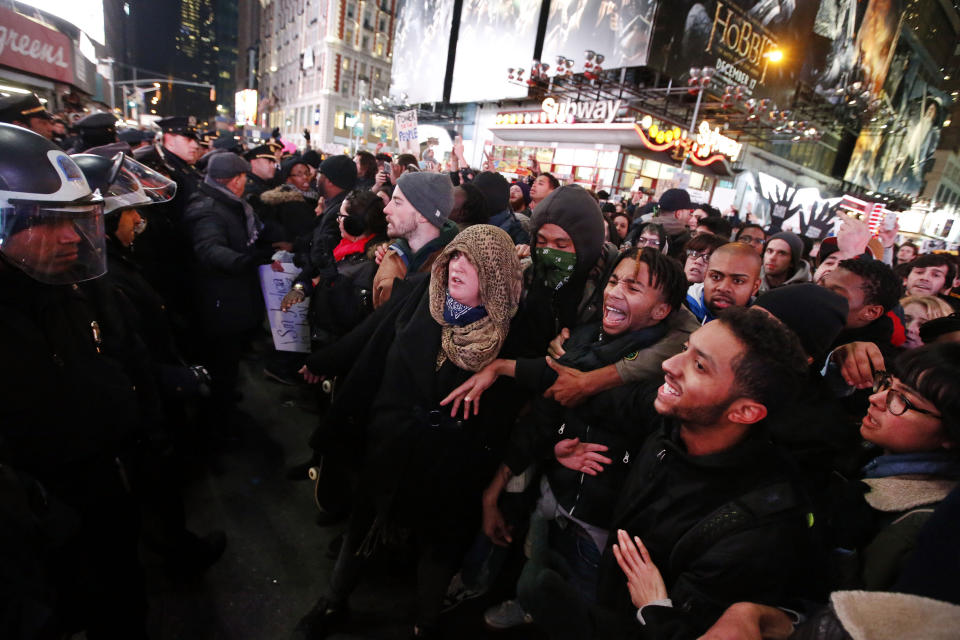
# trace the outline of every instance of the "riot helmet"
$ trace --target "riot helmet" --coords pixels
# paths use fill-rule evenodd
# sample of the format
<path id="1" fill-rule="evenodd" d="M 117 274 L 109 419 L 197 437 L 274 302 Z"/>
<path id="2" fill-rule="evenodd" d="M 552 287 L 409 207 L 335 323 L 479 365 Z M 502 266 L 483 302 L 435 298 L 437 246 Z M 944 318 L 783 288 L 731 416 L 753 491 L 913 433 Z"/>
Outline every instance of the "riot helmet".
<path id="1" fill-rule="evenodd" d="M 92 154 L 79 154 L 71 156 L 83 173 L 91 189 L 98 190 L 104 199 L 104 215 L 131 208 L 135 208 L 169 201 L 175 196 L 177 186 L 175 182 L 137 161 L 122 151 L 108 157 Z"/>
<path id="2" fill-rule="evenodd" d="M 0 210 L 0 259 L 44 284 L 70 284 L 96 278 L 106 273 L 106 262 L 103 211 L 103 199 L 92 191 L 79 167 L 62 149 L 39 134 L 15 125 L 0 123 Z"/>

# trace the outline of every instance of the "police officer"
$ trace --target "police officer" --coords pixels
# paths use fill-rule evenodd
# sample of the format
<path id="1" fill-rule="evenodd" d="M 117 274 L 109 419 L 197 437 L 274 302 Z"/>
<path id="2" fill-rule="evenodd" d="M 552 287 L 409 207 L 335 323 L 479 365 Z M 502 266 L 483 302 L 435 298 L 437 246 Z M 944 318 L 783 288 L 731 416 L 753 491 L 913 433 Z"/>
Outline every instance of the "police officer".
<path id="1" fill-rule="evenodd" d="M 101 197 L 93 194 L 78 166 L 58 146 L 29 130 L 0 123 L 0 212 L 0 360 L 9 366 L 0 389 L 0 431 L 10 463 L 40 480 L 51 493 L 79 514 L 79 531 L 62 561 L 65 579 L 62 618 L 65 631 L 85 627 L 88 638 L 146 638 L 145 623 L 146 602 L 142 575 L 137 556 L 139 517 L 128 481 L 126 460 L 143 435 L 139 427 L 135 389 L 119 364 L 102 352 L 107 327 L 100 327 L 100 317 L 75 284 L 101 276 L 106 270 Z"/>
<path id="2" fill-rule="evenodd" d="M 263 220 L 263 204 L 259 198 L 263 193 L 277 186 L 276 178 L 278 166 L 274 152 L 269 146 L 264 144 L 253 148 L 246 152 L 243 156 L 250 164 L 251 170 L 248 174 L 244 197 L 254 208 L 254 209 Z"/>
<path id="3" fill-rule="evenodd" d="M 17 125 L 29 129 L 50 140 L 53 140 L 54 116 L 48 112 L 35 94 L 15 95 L 0 98 L 0 122 L 5 122 Z"/>
<path id="4" fill-rule="evenodd" d="M 80 153 L 89 149 L 117 142 L 116 128 L 117 120 L 113 113 L 99 112 L 85 116 L 74 123 L 74 127 L 79 137 L 79 142 L 69 153 Z"/>
<path id="5" fill-rule="evenodd" d="M 190 326 L 193 313 L 191 282 L 192 278 L 192 252 L 191 243 L 183 222 L 183 215 L 189 200 L 196 193 L 202 178 L 194 166 L 200 150 L 195 119 L 177 116 L 156 121 L 162 133 L 158 142 L 151 146 L 134 152 L 135 159 L 166 175 L 177 184 L 176 196 L 168 202 L 151 207 L 145 211 L 148 229 L 138 238 L 137 253 L 146 278 L 168 303 L 178 342 L 191 358 L 196 352 L 195 335 Z"/>

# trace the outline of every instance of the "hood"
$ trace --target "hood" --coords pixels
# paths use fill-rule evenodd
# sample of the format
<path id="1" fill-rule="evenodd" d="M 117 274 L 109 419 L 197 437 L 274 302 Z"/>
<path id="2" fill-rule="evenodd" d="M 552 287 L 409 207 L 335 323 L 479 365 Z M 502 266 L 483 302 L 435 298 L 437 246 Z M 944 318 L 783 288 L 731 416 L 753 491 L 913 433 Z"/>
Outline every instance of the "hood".
<path id="1" fill-rule="evenodd" d="M 927 640 L 945 640 L 956 638 L 957 629 L 960 624 L 960 606 L 950 603 L 910 594 L 899 593 L 856 591 L 838 591 L 831 594 L 831 602 L 835 612 L 845 631 L 855 640 L 898 640 L 904 638 L 923 638 Z"/>
<path id="2" fill-rule="evenodd" d="M 531 218 L 530 236 L 535 239 L 538 231 L 544 224 L 554 224 L 564 229 L 573 241 L 577 257 L 577 262 L 573 278 L 585 278 L 600 258 L 604 241 L 604 220 L 598 204 L 588 192 L 578 185 L 565 185 L 551 192 L 535 209 Z"/>
<path id="3" fill-rule="evenodd" d="M 293 202 L 307 202 L 304 194 L 297 188 L 287 184 L 283 184 L 275 188 L 265 191 L 260 196 L 260 200 L 265 204 L 271 206 L 276 206 Z"/>
<path id="4" fill-rule="evenodd" d="M 809 265 L 806 261 L 801 260 L 797 269 L 781 286 L 797 283 L 804 283 L 811 282 L 812 278 L 812 273 Z M 772 289 L 767 282 L 765 273 L 762 269 L 761 274 L 761 284 L 758 293 L 763 293 Z"/>

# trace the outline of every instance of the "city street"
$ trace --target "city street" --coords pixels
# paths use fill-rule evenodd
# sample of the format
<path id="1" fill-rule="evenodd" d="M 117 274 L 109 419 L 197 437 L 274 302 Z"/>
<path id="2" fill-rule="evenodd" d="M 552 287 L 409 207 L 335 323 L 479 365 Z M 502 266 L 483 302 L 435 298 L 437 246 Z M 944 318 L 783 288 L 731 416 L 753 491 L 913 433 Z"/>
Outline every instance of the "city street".
<path id="1" fill-rule="evenodd" d="M 210 640 L 256 640 L 285 638 L 322 592 L 335 561 L 326 555 L 329 542 L 339 534 L 343 525 L 317 527 L 310 481 L 292 482 L 283 477 L 287 467 L 306 459 L 306 440 L 318 416 L 303 409 L 310 404 L 309 392 L 268 381 L 261 375 L 261 363 L 252 357 L 242 363 L 242 409 L 257 420 L 259 429 L 247 429 L 240 441 L 225 447 L 210 459 L 208 469 L 194 473 L 185 489 L 189 528 L 201 534 L 219 527 L 229 535 L 225 556 L 196 583 L 172 583 L 149 556 L 145 558 L 151 591 L 149 627 L 153 640 L 179 640 L 195 638 Z M 351 602 L 353 617 L 333 639 L 408 638 L 414 572 L 380 557 Z M 493 637 L 509 640 L 540 636 L 530 629 L 493 634 L 484 631 L 480 622 L 486 603 L 496 603 L 493 595 L 464 603 L 443 619 L 454 637 L 467 639 Z"/>

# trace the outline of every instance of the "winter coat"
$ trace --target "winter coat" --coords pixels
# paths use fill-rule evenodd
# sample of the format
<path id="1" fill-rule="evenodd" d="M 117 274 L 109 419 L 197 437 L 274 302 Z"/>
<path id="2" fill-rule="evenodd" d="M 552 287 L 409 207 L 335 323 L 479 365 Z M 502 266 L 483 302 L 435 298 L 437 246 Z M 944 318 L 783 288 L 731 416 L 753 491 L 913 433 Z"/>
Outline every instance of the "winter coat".
<path id="1" fill-rule="evenodd" d="M 262 321 L 264 305 L 259 283 L 258 266 L 270 262 L 272 248 L 263 248 L 249 242 L 243 206 L 239 200 L 235 200 L 206 184 L 202 184 L 197 195 L 188 206 L 185 221 L 190 230 L 197 267 L 196 289 L 200 323 L 204 330 L 210 333 L 236 334 L 255 328 Z"/>
<path id="2" fill-rule="evenodd" d="M 490 217 L 488 223 L 504 230 L 508 233 L 516 245 L 525 244 L 529 245 L 531 241 L 530 235 L 513 211 L 508 209 Z"/>
<path id="3" fill-rule="evenodd" d="M 663 379 L 662 363 L 666 360 L 680 352 L 692 332 L 697 330 L 700 326 L 692 314 L 685 308 L 681 307 L 670 314 L 665 321 L 667 329 L 666 335 L 650 347 L 642 350 L 637 353 L 628 355 L 616 363 L 616 369 L 624 383 L 632 383 L 646 381 L 658 381 Z"/>
<path id="4" fill-rule="evenodd" d="M 315 287 L 310 299 L 310 322 L 314 340 L 322 344 L 326 344 L 345 334 L 358 325 L 373 311 L 373 281 L 377 268 L 375 257 L 376 249 L 387 241 L 385 237 L 372 237 L 368 240 L 364 252 L 347 255 L 336 263 L 337 275 L 333 280 L 324 282 Z"/>
<path id="5" fill-rule="evenodd" d="M 262 192 L 260 196 L 261 208 L 256 210 L 269 232 L 265 234 L 273 241 L 293 242 L 297 239 L 313 231 L 316 214 L 317 200 L 302 192 L 294 186 L 287 184 L 283 184 L 275 188 Z"/>
<path id="6" fill-rule="evenodd" d="M 342 192 L 326 201 L 322 214 L 312 217 L 312 230 L 299 236 L 294 242 L 295 253 L 294 264 L 302 269 L 295 282 L 302 284 L 307 292 L 312 291 L 312 280 L 317 277 L 332 278 L 336 276 L 336 269 L 333 251 L 341 239 L 337 218 L 342 203 L 346 196 L 346 192 Z"/>
<path id="7" fill-rule="evenodd" d="M 455 223 L 449 220 L 444 223 L 439 236 L 422 247 L 416 252 L 412 252 L 404 239 L 397 239 L 389 248 L 380 264 L 374 279 L 373 288 L 373 308 L 381 307 L 390 297 L 395 280 L 404 279 L 409 271 L 418 272 L 429 272 L 435 259 L 439 253 L 458 233 L 459 229 Z"/>
<path id="8" fill-rule="evenodd" d="M 184 223 L 186 208 L 197 191 L 203 177 L 190 165 L 161 145 L 154 145 L 134 152 L 135 158 L 174 180 L 177 186 L 175 197 L 167 202 L 143 208 L 143 214 L 148 223 L 147 228 L 137 239 L 138 262 L 143 266 L 144 276 L 165 300 L 174 312 L 188 322 L 193 311 L 192 260 L 193 251 L 189 231 Z"/>
<path id="9" fill-rule="evenodd" d="M 804 580 L 809 564 L 809 513 L 802 491 L 792 477 L 790 460 L 765 437 L 763 425 L 755 425 L 744 439 L 725 451 L 696 457 L 687 453 L 674 420 L 651 417 L 650 388 L 625 388 L 614 410 L 617 415 L 630 415 L 643 425 L 648 419 L 660 423 L 633 461 L 609 525 L 609 531 L 622 529 L 643 542 L 663 578 L 674 607 L 649 606 L 643 609 L 644 637 L 688 638 L 700 636 L 733 602 L 746 601 L 775 604 L 804 591 Z M 621 637 L 638 631 L 637 609 L 631 604 L 624 577 L 610 549 L 616 538 L 611 539 L 601 561 L 597 600 L 603 610 L 616 612 L 621 622 L 618 632 L 596 634 L 600 637 Z"/>

